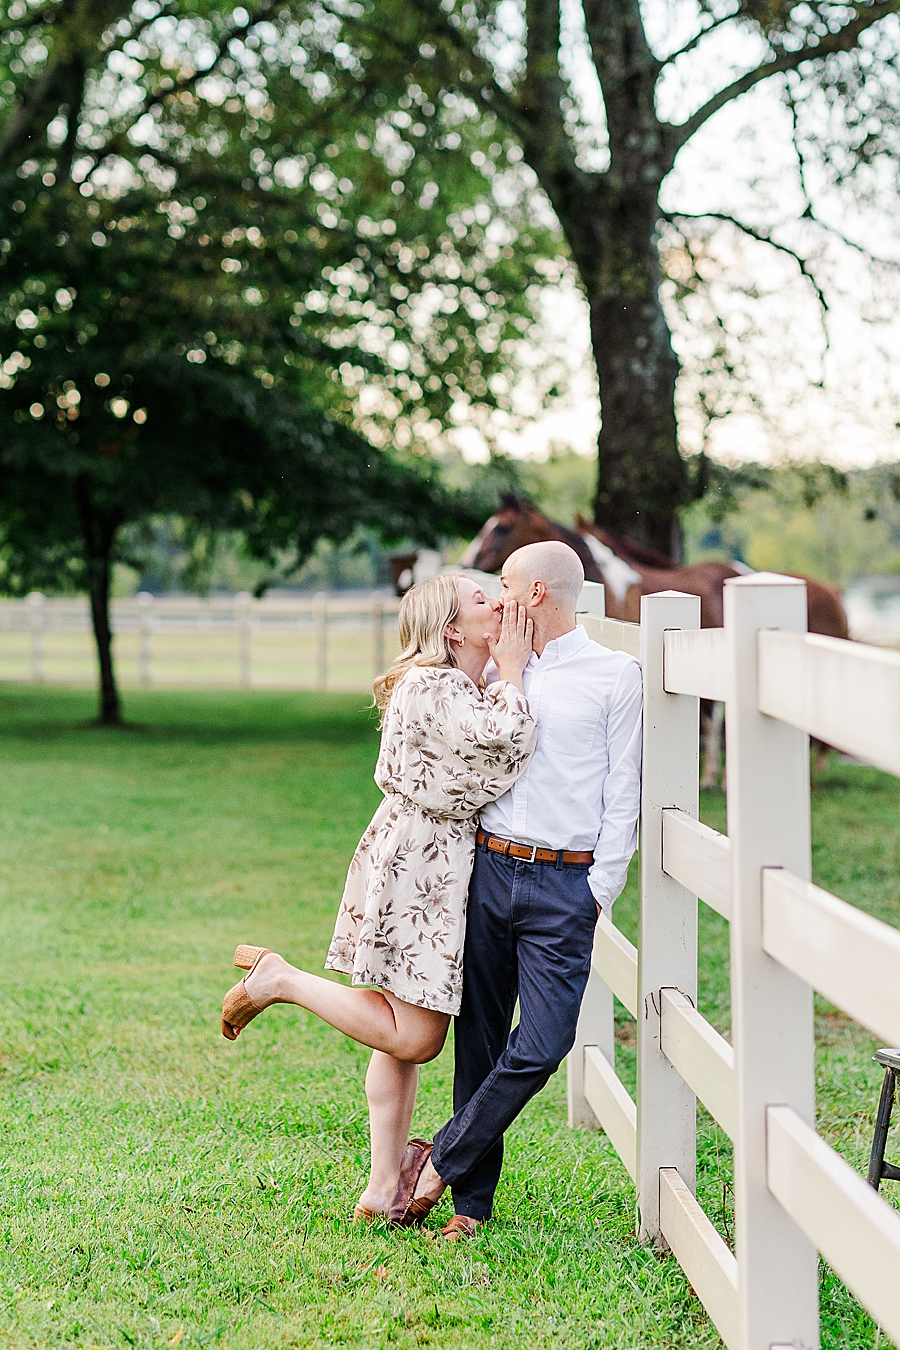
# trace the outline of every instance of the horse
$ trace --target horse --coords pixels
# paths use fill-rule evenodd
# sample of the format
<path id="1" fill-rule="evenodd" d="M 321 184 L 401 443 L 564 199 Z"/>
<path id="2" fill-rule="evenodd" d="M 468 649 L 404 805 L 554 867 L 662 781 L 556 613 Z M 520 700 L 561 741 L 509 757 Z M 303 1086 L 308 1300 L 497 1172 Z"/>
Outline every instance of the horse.
<path id="1" fill-rule="evenodd" d="M 528 543 L 555 540 L 569 544 L 578 555 L 584 567 L 586 580 L 601 582 L 606 586 L 606 612 L 609 617 L 635 623 L 640 621 L 640 597 L 666 589 L 675 589 L 699 596 L 701 601 L 701 626 L 720 627 L 723 623 L 723 588 L 725 579 L 741 574 L 729 564 L 715 562 L 679 567 L 663 556 L 636 544 L 626 554 L 617 550 L 618 538 L 579 517 L 580 531 L 573 530 L 551 520 L 526 500 L 508 494 L 502 499 L 500 511 L 488 521 L 464 554 L 462 564 L 487 572 L 498 572 L 511 553 Z M 657 564 L 671 564 L 664 566 L 639 562 L 640 557 L 652 554 Z"/>
<path id="2" fill-rule="evenodd" d="M 577 532 L 551 520 L 529 502 L 509 494 L 502 499 L 499 512 L 488 520 L 464 555 L 463 564 L 487 572 L 499 572 L 512 551 L 529 543 L 555 539 L 567 543 L 575 550 L 585 567 L 585 579 L 605 584 L 607 616 L 629 622 L 640 622 L 640 597 L 669 589 L 699 596 L 701 603 L 701 627 L 722 627 L 724 622 L 724 582 L 752 571 L 746 565 L 712 562 L 681 567 L 673 560 L 613 534 L 579 516 Z M 807 586 L 808 631 L 845 639 L 849 637 L 847 617 L 838 590 L 814 578 L 800 576 Z M 700 787 L 718 787 L 723 723 L 721 706 L 703 703 L 704 769 Z M 816 741 L 816 768 L 823 769 L 828 747 Z M 640 561 L 652 554 L 653 566 Z"/>
<path id="3" fill-rule="evenodd" d="M 815 578 L 800 574 L 787 573 L 805 582 L 807 589 L 808 632 L 849 640 L 848 620 L 838 589 Z M 654 564 L 655 569 L 670 574 L 677 570 L 690 573 L 700 569 L 710 569 L 706 574 L 712 579 L 721 575 L 722 583 L 733 576 L 751 574 L 753 569 L 742 563 L 703 563 L 691 568 L 684 568 L 674 561 L 619 536 L 612 536 L 579 514 L 575 521 L 582 536 L 592 535 L 618 552 L 620 556 L 640 567 L 640 561 L 628 552 L 629 547 L 635 548 L 640 554 L 651 553 L 662 562 Z M 695 593 L 689 585 L 670 585 L 670 588 L 684 590 L 688 593 Z M 701 620 L 701 626 L 720 626 L 721 622 L 706 623 Z M 623 549 L 616 549 L 613 540 L 621 541 Z M 650 569 L 644 568 L 644 574 L 648 575 Z"/>
<path id="4" fill-rule="evenodd" d="M 392 585 L 397 596 L 402 597 L 411 587 L 413 583 L 413 570 L 418 557 L 418 550 L 388 555 L 388 563 Z"/>

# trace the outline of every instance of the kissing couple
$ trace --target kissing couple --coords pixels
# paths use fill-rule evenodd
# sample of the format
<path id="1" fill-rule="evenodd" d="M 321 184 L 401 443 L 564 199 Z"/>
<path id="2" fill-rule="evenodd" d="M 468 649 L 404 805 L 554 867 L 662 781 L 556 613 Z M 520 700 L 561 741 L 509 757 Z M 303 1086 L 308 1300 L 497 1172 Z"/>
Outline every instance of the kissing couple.
<path id="1" fill-rule="evenodd" d="M 502 1166 L 504 1133 L 571 1050 L 589 969 L 596 921 L 622 891 L 635 845 L 640 795 L 642 688 L 640 667 L 632 657 L 598 646 L 575 621 L 584 572 L 576 552 L 560 542 L 541 542 L 514 551 L 502 569 L 502 600 L 494 600 L 466 576 L 442 575 L 411 589 L 398 614 L 402 651 L 373 688 L 383 727 L 375 780 L 385 795 L 351 862 L 326 967 L 352 977 L 352 988 L 303 971 L 264 947 L 239 946 L 234 963 L 248 972 L 223 1002 L 222 1032 L 230 1039 L 273 1002 L 296 1003 L 373 1050 L 365 1081 L 371 1129 L 371 1172 L 353 1217 L 386 1218 L 402 1227 L 421 1223 L 449 1186 L 455 1213 L 441 1232 L 450 1241 L 472 1236 L 490 1216 Z M 439 1055 L 455 1016 L 454 1113 L 431 1142 L 409 1137 L 420 1065 Z"/>

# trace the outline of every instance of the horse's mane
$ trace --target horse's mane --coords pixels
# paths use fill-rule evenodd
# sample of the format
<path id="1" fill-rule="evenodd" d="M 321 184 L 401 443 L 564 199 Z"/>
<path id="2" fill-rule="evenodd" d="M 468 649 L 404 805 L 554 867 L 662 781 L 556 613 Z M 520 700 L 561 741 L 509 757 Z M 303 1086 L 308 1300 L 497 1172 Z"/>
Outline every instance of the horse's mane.
<path id="1" fill-rule="evenodd" d="M 627 536 L 618 534 L 598 525 L 579 514 L 576 519 L 580 530 L 592 533 L 597 537 L 619 557 L 635 566 L 659 570 L 671 570 L 677 566 L 676 562 L 669 556 L 636 541 Z"/>
<path id="2" fill-rule="evenodd" d="M 532 501 L 526 496 L 515 493 L 511 491 L 505 491 L 500 495 L 498 511 L 512 510 L 516 511 L 537 510 Z"/>
<path id="3" fill-rule="evenodd" d="M 658 551 L 649 546 L 640 543 L 627 536 L 617 534 L 599 527 L 605 543 L 620 557 L 636 566 L 660 570 L 670 570 L 678 566 L 673 558 Z"/>
<path id="4" fill-rule="evenodd" d="M 670 570 L 678 566 L 671 557 L 628 537 L 608 530 L 580 515 L 576 518 L 578 529 L 574 530 L 550 519 L 525 495 L 507 491 L 501 495 L 499 509 L 533 513 L 538 516 L 556 531 L 562 541 L 568 543 L 578 554 L 585 565 L 590 557 L 592 571 L 594 566 L 593 557 L 582 536 L 584 532 L 593 533 L 620 558 L 634 566 L 660 570 Z"/>

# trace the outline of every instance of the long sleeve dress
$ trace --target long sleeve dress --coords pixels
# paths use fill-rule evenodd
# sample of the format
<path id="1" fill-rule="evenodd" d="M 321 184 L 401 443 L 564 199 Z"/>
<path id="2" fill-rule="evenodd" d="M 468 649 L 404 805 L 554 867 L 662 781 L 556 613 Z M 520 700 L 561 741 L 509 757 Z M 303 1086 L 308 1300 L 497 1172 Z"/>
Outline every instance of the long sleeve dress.
<path id="1" fill-rule="evenodd" d="M 536 742 L 536 724 L 524 696 L 510 682 L 493 683 L 482 693 L 465 673 L 451 667 L 415 667 L 405 673 L 394 688 L 384 721 L 375 781 L 385 796 L 358 846 L 350 866 L 326 967 L 352 976 L 352 984 L 384 988 L 404 1002 L 456 1016 L 461 1000 L 466 898 L 474 855 L 477 812 L 486 804 L 505 793 L 528 763 Z"/>

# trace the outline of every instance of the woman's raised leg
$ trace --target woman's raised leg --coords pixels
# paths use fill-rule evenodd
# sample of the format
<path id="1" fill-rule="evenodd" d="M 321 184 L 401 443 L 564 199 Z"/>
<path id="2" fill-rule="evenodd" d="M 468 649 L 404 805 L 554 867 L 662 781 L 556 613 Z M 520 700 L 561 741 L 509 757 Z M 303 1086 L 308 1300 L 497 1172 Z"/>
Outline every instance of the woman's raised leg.
<path id="1" fill-rule="evenodd" d="M 261 1008 L 276 1002 L 292 1003 L 307 1009 L 355 1040 L 398 1060 L 415 1064 L 426 1062 L 436 1057 L 443 1047 L 449 1024 L 449 1015 L 406 1003 L 384 990 L 352 988 L 295 968 L 276 953 L 268 953 L 244 980 L 247 996 Z"/>
<path id="2" fill-rule="evenodd" d="M 397 1189 L 401 1162 L 408 1139 L 418 1083 L 418 1064 L 401 1061 L 376 1049 L 372 1054 L 365 1081 L 370 1120 L 371 1168 L 368 1184 L 359 1201 L 359 1207 L 386 1214 Z"/>

